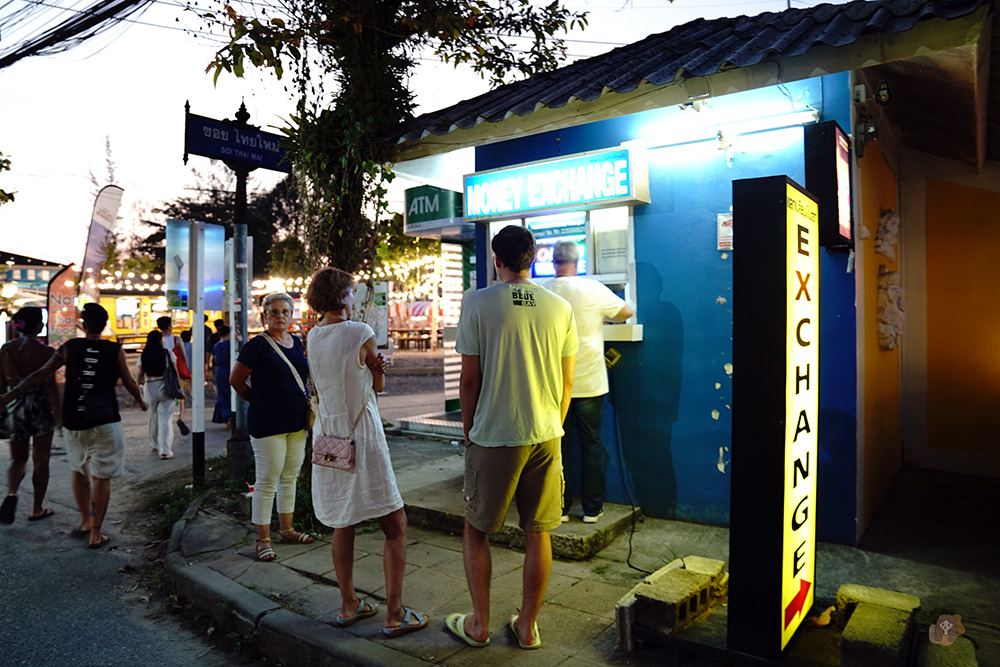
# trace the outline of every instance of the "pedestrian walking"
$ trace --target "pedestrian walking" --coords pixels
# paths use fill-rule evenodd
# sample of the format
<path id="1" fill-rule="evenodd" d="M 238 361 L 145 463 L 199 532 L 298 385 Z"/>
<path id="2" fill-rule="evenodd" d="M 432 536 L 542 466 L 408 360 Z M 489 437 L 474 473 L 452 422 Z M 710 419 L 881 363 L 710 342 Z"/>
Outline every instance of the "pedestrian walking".
<path id="1" fill-rule="evenodd" d="M 379 607 L 358 596 L 354 584 L 354 551 L 356 526 L 363 521 L 376 518 L 384 534 L 383 565 L 387 604 L 383 635 L 394 637 L 427 627 L 428 617 L 403 605 L 402 596 L 407 547 L 406 517 L 392 467 L 375 393 L 384 391 L 387 360 L 377 352 L 373 330 L 367 323 L 350 321 L 354 303 L 354 280 L 350 274 L 335 268 L 325 268 L 313 274 L 305 295 L 309 307 L 321 316 L 319 323 L 309 331 L 307 344 L 319 410 L 313 433 L 353 438 L 353 466 L 348 470 L 316 464 L 312 465 L 312 489 L 315 514 L 321 522 L 333 528 L 332 557 L 341 594 L 341 606 L 337 625 L 346 626 L 377 613 Z"/>
<path id="2" fill-rule="evenodd" d="M 151 450 L 157 453 L 164 460 L 173 458 L 174 433 L 172 419 L 175 407 L 174 400 L 166 391 L 164 376 L 168 365 L 176 362 L 172 352 L 164 348 L 162 342 L 162 331 L 153 330 L 148 333 L 145 345 L 138 361 L 138 383 L 142 386 L 144 397 L 150 407 L 148 415 L 148 431 Z"/>
<path id="3" fill-rule="evenodd" d="M 60 397 L 53 375 L 44 384 L 25 394 L 7 410 L 11 412 L 9 436 L 12 460 L 7 473 L 7 494 L 0 506 L 0 523 L 9 524 L 14 522 L 20 484 L 26 475 L 28 458 L 30 452 L 33 468 L 32 480 L 33 492 L 32 512 L 27 516 L 29 521 L 41 520 L 53 516 L 53 510 L 43 506 L 49 480 L 49 465 L 51 446 L 60 408 Z M 56 352 L 37 338 L 43 327 L 41 308 L 36 307 L 23 307 L 12 316 L 12 328 L 18 337 L 0 347 L 0 391 L 5 392 L 19 383 L 26 377 L 43 366 Z"/>
<path id="4" fill-rule="evenodd" d="M 446 628 L 470 646 L 483 647 L 490 643 L 490 593 L 491 567 L 489 534 L 502 528 L 511 500 L 516 500 L 521 527 L 526 537 L 521 606 L 506 624 L 523 650 L 542 646 L 537 619 L 550 576 L 552 559 L 550 531 L 561 524 L 562 468 L 560 441 L 571 395 L 577 338 L 571 306 L 565 300 L 530 280 L 530 269 L 535 253 L 535 239 L 528 229 L 513 224 L 500 230 L 491 242 L 499 284 L 466 295 L 457 329 L 456 350 L 461 354 L 460 397 L 465 444 L 464 496 L 466 501 L 463 552 L 466 576 L 473 607 L 471 614 L 452 613 L 446 619 Z"/>
<path id="5" fill-rule="evenodd" d="M 259 561 L 272 561 L 276 558 L 270 534 L 272 508 L 276 503 L 279 522 L 279 542 L 312 543 L 314 537 L 294 530 L 293 521 L 297 478 L 304 458 L 309 407 L 308 399 L 302 387 L 310 374 L 301 340 L 287 332 L 293 313 L 293 301 L 286 293 L 271 293 L 263 299 L 262 306 L 265 331 L 247 342 L 241 351 L 230 375 L 230 385 L 248 404 L 247 424 L 255 459 L 256 478 L 252 498 L 252 519 L 257 531 L 256 551 Z"/>
<path id="6" fill-rule="evenodd" d="M 182 341 L 179 337 L 172 334 L 173 326 L 171 318 L 167 316 L 163 316 L 157 319 L 157 328 L 162 332 L 162 344 L 164 348 L 172 353 L 175 360 L 177 373 L 186 394 L 190 386 L 190 382 L 192 377 L 187 356 Z M 185 407 L 185 398 L 176 399 L 177 405 L 177 417 L 176 422 L 182 436 L 187 436 L 191 431 L 184 421 Z"/>
<path id="7" fill-rule="evenodd" d="M 66 381 L 62 412 L 63 434 L 70 466 L 73 471 L 72 486 L 81 517 L 80 525 L 70 533 L 77 537 L 89 536 L 89 548 L 96 549 L 108 544 L 110 538 L 101 531 L 110 498 L 110 480 L 122 476 L 124 469 L 124 437 L 115 389 L 119 378 L 144 412 L 149 408 L 130 372 L 120 343 L 100 339 L 108 320 L 107 310 L 95 303 L 86 303 L 83 308 L 81 320 L 86 337 L 69 340 L 41 367 L 0 397 L 0 406 L 5 405 L 43 383 L 61 367 L 66 365 Z"/>

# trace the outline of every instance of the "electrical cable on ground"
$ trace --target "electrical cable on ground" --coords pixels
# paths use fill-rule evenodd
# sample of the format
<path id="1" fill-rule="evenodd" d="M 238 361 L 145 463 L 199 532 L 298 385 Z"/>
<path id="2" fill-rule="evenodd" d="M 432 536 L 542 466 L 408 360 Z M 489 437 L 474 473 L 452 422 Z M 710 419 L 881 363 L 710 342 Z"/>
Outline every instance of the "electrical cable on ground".
<path id="1" fill-rule="evenodd" d="M 633 549 L 632 542 L 636 527 L 636 509 L 632 494 L 629 489 L 631 483 L 626 480 L 624 455 L 621 444 L 620 426 L 618 416 L 617 402 L 614 385 L 614 374 L 609 370 L 609 384 L 611 395 L 611 402 L 614 412 L 615 440 L 619 463 L 619 470 L 622 487 L 630 507 L 631 525 L 628 540 L 628 551 L 625 563 L 630 567 L 648 576 L 652 573 L 632 564 L 631 559 Z"/>

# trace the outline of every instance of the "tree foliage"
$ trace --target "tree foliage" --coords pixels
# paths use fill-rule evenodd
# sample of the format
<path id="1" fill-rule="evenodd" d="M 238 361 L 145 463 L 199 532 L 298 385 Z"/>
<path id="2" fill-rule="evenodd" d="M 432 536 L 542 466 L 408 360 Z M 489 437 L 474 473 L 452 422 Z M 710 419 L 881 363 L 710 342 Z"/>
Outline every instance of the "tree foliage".
<path id="1" fill-rule="evenodd" d="M 15 192 L 8 192 L 0 189 L 0 205 L 14 201 Z M 4 157 L 2 152 L 0 152 L 0 172 L 9 171 L 11 163 L 10 159 Z"/>
<path id="2" fill-rule="evenodd" d="M 224 71 L 242 77 L 247 66 L 269 69 L 280 78 L 290 69 L 298 102 L 285 131 L 302 204 L 304 226 L 311 264 L 328 263 L 353 272 L 372 268 L 387 208 L 386 187 L 391 180 L 396 148 L 389 138 L 413 112 L 413 96 L 407 84 L 421 50 L 429 49 L 445 62 L 468 65 L 495 84 L 514 76 L 526 76 L 554 68 L 565 54 L 564 42 L 555 35 L 586 24 L 586 15 L 570 12 L 557 0 L 542 6 L 527 0 L 277 0 L 277 4 L 226 6 L 223 12 L 202 14 L 206 19 L 227 25 L 230 40 L 209 66 L 217 78 Z M 530 43 L 526 51 L 515 47 L 525 35 Z"/>
<path id="3" fill-rule="evenodd" d="M 137 212 L 138 225 L 116 231 L 116 248 L 128 248 L 127 254 L 116 251 L 115 257 L 121 257 L 120 265 L 127 270 L 151 273 L 164 273 L 165 266 L 166 220 L 173 219 L 204 222 L 224 226 L 227 238 L 231 237 L 235 197 L 235 175 L 227 168 L 221 168 L 221 163 L 213 161 L 207 173 L 192 168 L 196 184 L 191 195 L 185 196 L 146 211 Z M 274 247 L 282 237 L 293 238 L 299 235 L 299 205 L 293 179 L 286 177 L 270 190 L 251 194 L 247 214 L 247 232 L 253 239 L 253 270 L 255 276 L 266 277 L 272 268 Z M 299 254 L 300 260 L 305 254 L 301 248 Z M 282 259 L 282 266 L 287 266 L 288 260 Z"/>

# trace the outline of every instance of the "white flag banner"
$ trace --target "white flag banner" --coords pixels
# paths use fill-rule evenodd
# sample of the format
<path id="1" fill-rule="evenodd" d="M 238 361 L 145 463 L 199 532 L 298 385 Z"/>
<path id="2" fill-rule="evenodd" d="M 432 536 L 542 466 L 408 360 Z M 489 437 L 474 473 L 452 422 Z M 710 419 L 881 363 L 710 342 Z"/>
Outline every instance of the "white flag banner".
<path id="1" fill-rule="evenodd" d="M 101 270 L 105 264 L 114 238 L 113 234 L 124 190 L 120 186 L 109 185 L 102 188 L 96 198 L 79 278 L 78 307 L 82 307 L 86 302 L 97 302 L 99 294 L 98 286 L 101 281 Z"/>

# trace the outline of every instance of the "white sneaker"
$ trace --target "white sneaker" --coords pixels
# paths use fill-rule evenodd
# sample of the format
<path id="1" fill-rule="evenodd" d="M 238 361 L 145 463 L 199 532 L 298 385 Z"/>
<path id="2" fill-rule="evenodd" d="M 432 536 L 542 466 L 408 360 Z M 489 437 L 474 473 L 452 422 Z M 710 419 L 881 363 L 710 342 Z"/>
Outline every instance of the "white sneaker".
<path id="1" fill-rule="evenodd" d="M 585 523 L 594 523 L 598 522 L 603 515 L 603 510 L 594 516 L 585 515 L 582 520 Z"/>
<path id="2" fill-rule="evenodd" d="M 569 522 L 570 518 L 571 517 L 567 514 L 563 514 L 561 518 L 561 520 L 564 524 L 565 523 Z"/>

